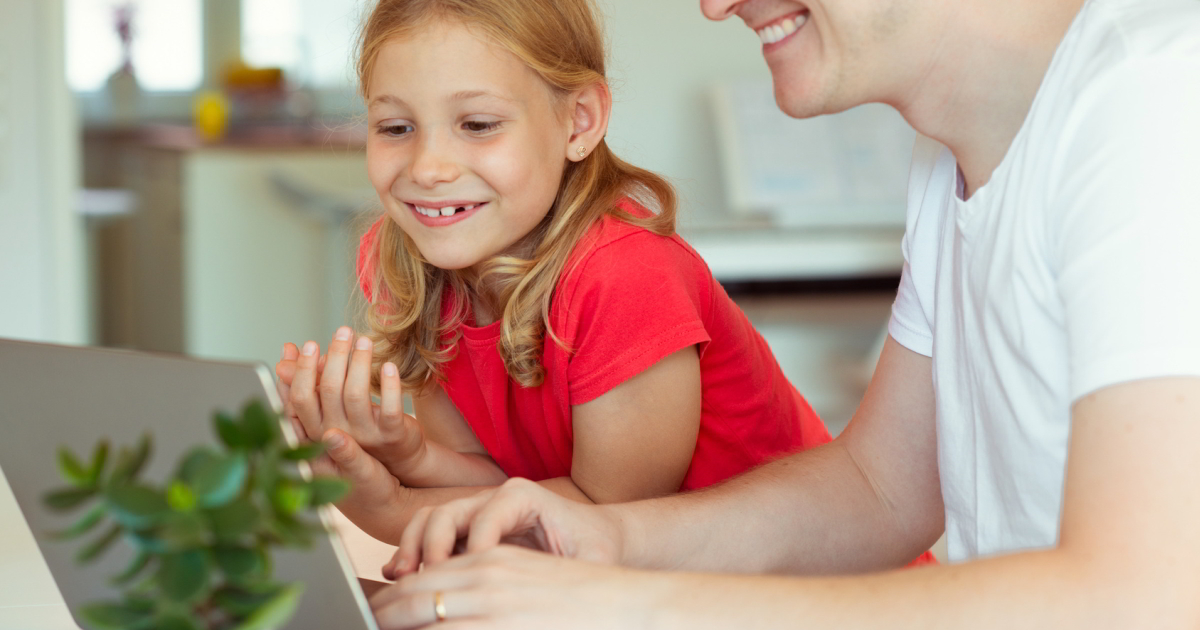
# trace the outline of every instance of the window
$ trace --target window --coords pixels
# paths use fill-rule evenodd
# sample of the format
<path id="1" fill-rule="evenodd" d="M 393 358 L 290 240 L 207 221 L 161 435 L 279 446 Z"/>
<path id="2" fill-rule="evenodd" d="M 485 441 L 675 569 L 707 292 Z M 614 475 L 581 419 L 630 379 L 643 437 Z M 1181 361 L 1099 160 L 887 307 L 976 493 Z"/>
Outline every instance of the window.
<path id="1" fill-rule="evenodd" d="M 354 41 L 367 4 L 364 0 L 242 0 L 242 55 L 248 65 L 260 67 L 266 66 L 281 67 L 292 82 L 318 88 L 345 88 L 353 85 L 353 67 Z"/>
<path id="2" fill-rule="evenodd" d="M 147 91 L 188 91 L 199 87 L 202 77 L 202 31 L 201 0 L 66 0 L 67 82 L 74 91 L 93 91 L 103 89 L 107 80 L 122 62 L 122 48 L 116 29 L 116 14 L 119 6 L 128 5 L 132 7 L 132 65 L 140 87 Z"/>

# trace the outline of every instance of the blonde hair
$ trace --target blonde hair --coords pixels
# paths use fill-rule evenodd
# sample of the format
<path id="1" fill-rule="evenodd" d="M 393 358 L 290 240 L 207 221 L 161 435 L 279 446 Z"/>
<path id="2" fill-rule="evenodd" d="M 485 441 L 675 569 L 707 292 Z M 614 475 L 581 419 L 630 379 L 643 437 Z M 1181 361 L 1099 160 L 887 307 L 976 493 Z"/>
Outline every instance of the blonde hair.
<path id="1" fill-rule="evenodd" d="M 501 321 L 499 349 L 509 376 L 524 387 L 538 386 L 544 381 L 543 346 L 546 333 L 561 344 L 550 328 L 549 315 L 553 292 L 574 247 L 596 221 L 608 214 L 666 236 L 675 232 L 676 196 L 670 184 L 656 174 L 621 161 L 603 140 L 583 161 L 567 163 L 555 200 L 544 221 L 524 240 L 530 259 L 502 255 L 481 263 L 478 272 L 444 270 L 429 264 L 394 221 L 382 220 L 371 256 L 374 261 L 375 277 L 366 279 L 374 289 L 366 317 L 376 349 L 375 375 L 384 360 L 397 364 L 404 387 L 420 391 L 441 375 L 441 365 L 452 359 L 457 337 L 454 332 L 465 320 L 471 307 L 471 295 L 484 299 Z M 604 39 L 591 0 L 380 0 L 368 17 L 360 37 L 357 70 L 361 96 L 366 97 L 377 55 L 388 41 L 439 20 L 455 21 L 476 30 L 529 65 L 559 97 L 596 83 L 606 83 Z M 616 206 L 622 196 L 632 196 L 658 212 L 648 217 L 635 217 Z M 448 306 L 449 318 L 442 306 L 447 290 L 454 299 Z M 484 280 L 493 291 L 485 295 Z"/>

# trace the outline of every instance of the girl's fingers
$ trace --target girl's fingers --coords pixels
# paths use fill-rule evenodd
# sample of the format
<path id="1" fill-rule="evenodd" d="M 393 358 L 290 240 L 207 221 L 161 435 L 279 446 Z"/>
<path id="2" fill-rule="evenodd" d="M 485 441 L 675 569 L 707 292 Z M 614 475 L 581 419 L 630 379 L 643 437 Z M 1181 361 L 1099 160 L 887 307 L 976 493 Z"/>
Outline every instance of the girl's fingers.
<path id="1" fill-rule="evenodd" d="M 356 340 L 350 359 L 344 389 L 343 398 L 349 426 L 359 440 L 377 441 L 370 392 L 371 368 L 373 345 L 369 337 L 361 336 Z"/>
<path id="2" fill-rule="evenodd" d="M 394 363 L 388 362 L 381 367 L 380 388 L 380 399 L 379 428 L 384 435 L 388 435 L 404 429 L 405 419 L 403 409 L 402 387 L 397 368 Z"/>
<path id="3" fill-rule="evenodd" d="M 320 375 L 318 390 L 323 414 L 324 428 L 347 428 L 347 424 L 343 398 L 343 393 L 347 367 L 354 332 L 349 327 L 343 326 L 336 331 L 327 352 L 325 365 Z"/>
<path id="4" fill-rule="evenodd" d="M 296 361 L 296 368 L 288 395 L 291 409 L 290 415 L 297 418 L 303 426 L 306 435 L 312 436 L 321 435 L 323 431 L 321 418 L 322 412 L 321 404 L 316 392 L 318 352 L 319 348 L 315 342 L 309 340 L 303 346 Z"/>

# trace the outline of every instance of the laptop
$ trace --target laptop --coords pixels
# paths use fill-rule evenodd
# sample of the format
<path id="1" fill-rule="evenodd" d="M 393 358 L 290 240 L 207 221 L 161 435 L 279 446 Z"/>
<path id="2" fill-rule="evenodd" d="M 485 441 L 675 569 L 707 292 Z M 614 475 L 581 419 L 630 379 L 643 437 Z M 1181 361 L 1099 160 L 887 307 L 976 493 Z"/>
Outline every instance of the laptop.
<path id="1" fill-rule="evenodd" d="M 270 373 L 264 365 L 229 363 L 109 349 L 64 346 L 0 339 L 0 466 L 52 578 L 77 624 L 85 628 L 76 611 L 86 602 L 118 599 L 119 592 L 109 583 L 134 557 L 133 549 L 123 540 L 112 546 L 98 562 L 79 566 L 73 556 L 98 532 L 70 541 L 55 540 L 49 533 L 64 530 L 86 510 L 62 514 L 49 511 L 41 503 L 44 493 L 68 485 L 58 470 L 56 453 L 61 445 L 86 458 L 100 438 L 108 438 L 112 447 L 134 446 L 145 432 L 152 432 L 155 447 L 141 478 L 155 482 L 166 480 L 184 452 L 197 445 L 217 445 L 211 416 L 219 409 L 237 414 L 249 399 L 265 401 L 277 411 L 282 407 Z M 330 534 L 317 536 L 311 549 L 271 551 L 276 580 L 305 583 L 300 605 L 287 628 L 299 630 L 376 630 L 375 622 L 343 546 L 330 527 L 332 514 L 327 506 L 319 514 Z M 282 422 L 284 432 L 291 439 L 291 427 Z"/>

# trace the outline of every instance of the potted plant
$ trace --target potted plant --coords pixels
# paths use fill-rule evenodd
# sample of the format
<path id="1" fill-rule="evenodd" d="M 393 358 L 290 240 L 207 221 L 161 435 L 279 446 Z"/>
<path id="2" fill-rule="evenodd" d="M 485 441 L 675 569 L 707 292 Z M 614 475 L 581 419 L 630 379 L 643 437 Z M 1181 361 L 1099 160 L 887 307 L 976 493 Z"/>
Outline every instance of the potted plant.
<path id="1" fill-rule="evenodd" d="M 220 447 L 198 446 L 185 453 L 169 479 L 156 483 L 141 479 L 141 473 L 152 452 L 152 437 L 147 433 L 134 448 L 124 447 L 111 458 L 108 441 L 99 441 L 86 461 L 64 447 L 58 452 L 58 465 L 69 486 L 45 494 L 44 505 L 57 512 L 85 511 L 73 525 L 56 535 L 66 541 L 92 535 L 75 556 L 81 565 L 94 561 L 120 539 L 133 546 L 137 553 L 127 568 L 111 580 L 123 593 L 119 600 L 88 603 L 78 611 L 83 622 L 96 630 L 266 630 L 283 626 L 296 610 L 304 587 L 302 583 L 280 583 L 272 578 L 271 549 L 309 546 L 322 525 L 311 515 L 317 506 L 336 502 L 349 490 L 345 480 L 326 477 L 303 479 L 296 464 L 319 456 L 323 451 L 321 444 L 286 445 L 276 416 L 260 403 L 251 401 L 236 417 L 218 411 L 213 420 Z"/>

